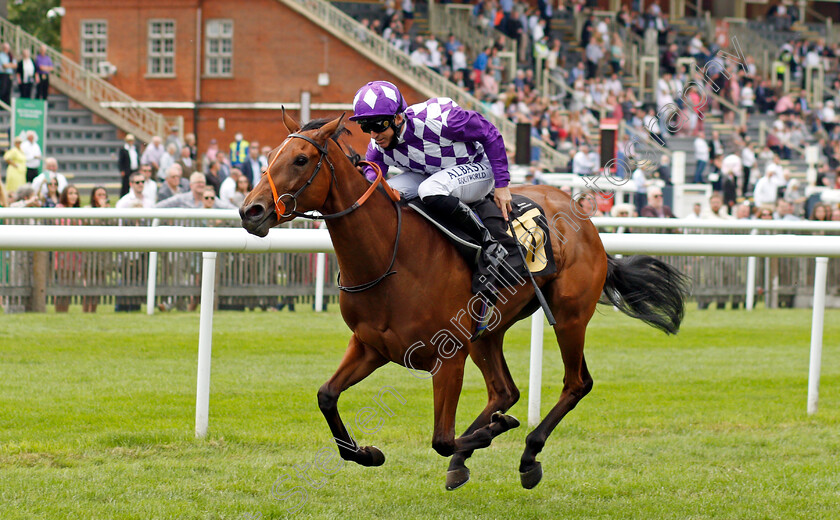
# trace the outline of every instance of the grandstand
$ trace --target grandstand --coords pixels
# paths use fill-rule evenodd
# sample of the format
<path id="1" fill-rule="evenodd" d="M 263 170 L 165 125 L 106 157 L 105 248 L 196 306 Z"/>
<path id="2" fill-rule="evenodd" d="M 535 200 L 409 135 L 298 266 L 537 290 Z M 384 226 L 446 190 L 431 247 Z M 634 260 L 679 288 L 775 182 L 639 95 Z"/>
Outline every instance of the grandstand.
<path id="1" fill-rule="evenodd" d="M 612 170 L 610 175 L 629 176 L 637 169 L 638 156 L 657 157 L 643 169 L 646 185 L 665 184 L 666 197 L 678 215 L 686 215 L 694 198 L 724 190 L 728 207 L 753 198 L 752 189 L 776 154 L 782 159 L 773 179 L 782 198 L 794 179 L 801 187 L 788 195 L 803 218 L 819 200 L 836 201 L 838 159 L 834 106 L 838 106 L 837 56 L 840 52 L 833 24 L 838 4 L 826 2 L 763 5 L 740 2 L 725 7 L 709 2 L 524 2 L 481 0 L 468 3 L 415 3 L 409 16 L 398 1 L 261 0 L 247 13 L 240 13 L 235 2 L 219 0 L 166 11 L 166 2 L 155 1 L 101 8 L 70 0 L 62 24 L 62 52 L 51 99 L 46 154 L 58 157 L 62 168 L 83 184 L 117 183 L 116 154 L 125 133 L 135 133 L 145 142 L 177 125 L 179 137 L 195 132 L 200 153 L 216 138 L 223 149 L 237 131 L 248 128 L 247 138 L 269 145 L 278 141 L 277 109 L 284 104 L 297 116 L 321 117 L 345 112 L 359 83 L 375 77 L 393 80 L 413 102 L 432 96 L 449 96 L 465 107 L 481 111 L 501 129 L 513 158 L 542 170 L 536 181 L 566 182 L 552 173 L 597 174 L 610 158 L 624 159 L 630 171 Z M 757 156 L 748 183 L 743 180 L 743 164 L 728 181 L 723 159 L 734 155 L 743 162 L 751 153 Z M 4 21 L 2 39 L 32 49 L 39 42 Z M 267 25 L 300 27 L 298 32 L 267 38 L 258 31 Z M 673 133 L 665 129 L 668 103 L 675 103 L 682 115 L 670 119 L 683 128 Z M 704 153 L 697 137 L 712 145 L 704 170 L 696 174 Z M 284 69 L 295 72 L 274 83 L 261 79 Z M 601 124 L 616 121 L 619 132 L 606 134 Z M 516 135 L 530 124 L 530 146 Z M 705 86 L 704 92 L 685 88 L 692 80 Z M 79 87 L 82 82 L 105 86 L 98 91 Z M 356 130 L 354 145 L 363 147 L 366 139 Z M 603 135 L 615 142 L 601 152 Z M 8 115 L 2 114 L 0 129 L 8 128 Z M 668 155 L 667 168 L 652 167 Z M 530 154 L 514 154 L 516 148 L 531 148 Z M 524 168 L 513 176 L 524 180 Z M 102 46 L 91 52 L 90 41 Z"/>

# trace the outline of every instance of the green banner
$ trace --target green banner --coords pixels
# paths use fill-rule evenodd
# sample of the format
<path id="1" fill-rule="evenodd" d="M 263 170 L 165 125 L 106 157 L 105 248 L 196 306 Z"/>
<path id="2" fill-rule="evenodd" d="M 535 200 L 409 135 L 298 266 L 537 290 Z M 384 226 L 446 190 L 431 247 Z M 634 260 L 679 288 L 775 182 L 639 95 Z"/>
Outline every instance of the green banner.
<path id="1" fill-rule="evenodd" d="M 42 169 L 43 165 L 43 159 L 46 153 L 46 133 L 47 111 L 47 105 L 46 100 L 21 98 L 12 98 L 12 120 L 11 129 L 9 140 L 12 144 L 15 136 L 22 136 L 25 140 L 25 134 L 30 130 L 34 131 L 38 137 L 36 141 L 39 145 L 42 153 L 42 159 L 39 168 L 39 173 Z"/>

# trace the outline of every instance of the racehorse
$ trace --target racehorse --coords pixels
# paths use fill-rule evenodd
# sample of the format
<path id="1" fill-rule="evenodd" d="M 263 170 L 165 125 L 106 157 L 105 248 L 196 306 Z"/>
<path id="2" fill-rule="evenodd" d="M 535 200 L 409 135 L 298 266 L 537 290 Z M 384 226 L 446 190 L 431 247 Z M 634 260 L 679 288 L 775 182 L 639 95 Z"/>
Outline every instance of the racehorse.
<path id="1" fill-rule="evenodd" d="M 381 171 L 373 184 L 364 177 L 341 145 L 342 119 L 312 121 L 302 128 L 283 110 L 283 122 L 290 136 L 271 152 L 268 170 L 240 208 L 243 228 L 254 235 L 267 236 L 270 228 L 315 210 L 325 218 L 340 270 L 340 312 L 353 334 L 336 373 L 318 390 L 318 404 L 334 437 L 341 457 L 364 466 L 381 466 L 386 458 L 376 446 L 358 446 L 343 424 L 336 404 L 341 393 L 390 361 L 433 374 L 434 412 L 433 449 L 442 456 L 452 456 L 446 478 L 446 489 L 455 489 L 470 480 L 465 461 L 477 449 L 489 446 L 493 438 L 520 423 L 504 413 L 516 403 L 520 394 L 511 376 L 502 350 L 505 333 L 512 325 L 540 308 L 534 288 L 526 285 L 498 293 L 495 326 L 471 342 L 476 316 L 463 310 L 472 297 L 470 268 L 454 246 L 434 227 L 415 212 L 401 207 L 399 196 L 381 180 Z M 676 333 L 682 320 L 687 292 L 684 275 L 652 257 L 639 256 L 618 260 L 606 254 L 595 226 L 585 217 L 569 208 L 577 202 L 558 189 L 546 186 L 521 186 L 511 190 L 532 199 L 550 215 L 565 215 L 553 221 L 551 244 L 557 269 L 554 274 L 535 278 L 557 323 L 553 326 L 565 369 L 564 386 L 557 404 L 527 437 L 519 468 L 522 486 L 532 489 L 542 479 L 542 467 L 535 458 L 558 423 L 594 386 L 583 353 L 586 328 L 602 296 L 625 313 L 669 333 Z M 486 407 L 460 437 L 455 436 L 455 418 L 468 354 L 482 373 L 489 397 Z"/>

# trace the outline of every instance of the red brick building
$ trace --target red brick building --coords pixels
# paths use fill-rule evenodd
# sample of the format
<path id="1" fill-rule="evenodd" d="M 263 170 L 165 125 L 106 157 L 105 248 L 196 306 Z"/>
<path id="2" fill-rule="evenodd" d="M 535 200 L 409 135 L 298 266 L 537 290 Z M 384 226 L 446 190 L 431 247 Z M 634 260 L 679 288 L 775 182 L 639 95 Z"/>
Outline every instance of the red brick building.
<path id="1" fill-rule="evenodd" d="M 108 62 L 117 69 L 108 79 L 113 85 L 152 109 L 167 116 L 179 115 L 184 117 L 184 132 L 196 132 L 200 151 L 206 148 L 211 138 L 217 138 L 221 149 L 232 141 L 235 133 L 241 131 L 248 140 L 259 140 L 262 145 L 277 145 L 285 135 L 280 119 L 279 105 L 293 106 L 292 115 L 298 119 L 302 93 L 310 92 L 312 108 L 311 118 L 352 114 L 350 106 L 356 89 L 372 79 L 387 79 L 400 87 L 409 103 L 420 101 L 422 96 L 372 61 L 278 0 L 62 0 L 66 13 L 62 21 L 62 47 L 66 55 L 91 70 L 109 74 Z M 362 151 L 368 140 L 353 123 L 354 145 Z M 329 73 L 329 85 L 319 86 L 319 74 Z M 220 129 L 219 118 L 224 118 L 224 129 Z"/>

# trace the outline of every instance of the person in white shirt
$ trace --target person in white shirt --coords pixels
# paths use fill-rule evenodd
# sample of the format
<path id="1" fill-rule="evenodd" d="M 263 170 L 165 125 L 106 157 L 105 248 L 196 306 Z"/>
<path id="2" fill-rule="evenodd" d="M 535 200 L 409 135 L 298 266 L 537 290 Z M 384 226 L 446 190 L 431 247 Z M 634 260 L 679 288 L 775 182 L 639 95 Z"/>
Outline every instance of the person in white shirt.
<path id="1" fill-rule="evenodd" d="M 143 189 L 143 197 L 145 201 L 144 207 L 152 207 L 157 201 L 157 197 L 158 185 L 152 177 L 153 168 L 151 164 L 146 164 L 140 166 L 139 173 L 143 175 L 145 181 Z"/>
<path id="2" fill-rule="evenodd" d="M 117 208 L 149 208 L 154 207 L 154 203 L 149 203 L 144 196 L 144 190 L 146 179 L 143 174 L 138 172 L 130 176 L 130 191 L 118 200 L 115 206 Z"/>
<path id="3" fill-rule="evenodd" d="M 468 68 L 466 54 L 464 45 L 460 45 L 457 49 L 452 55 L 452 68 L 453 72 L 459 70 L 465 70 Z"/>
<path id="4" fill-rule="evenodd" d="M 221 184 L 218 197 L 224 201 L 233 203 L 232 199 L 234 198 L 237 190 L 237 183 L 242 174 L 242 172 L 237 168 L 231 168 L 230 174 Z"/>
<path id="5" fill-rule="evenodd" d="M 732 172 L 736 179 L 740 179 L 743 174 L 743 165 L 740 156 L 733 153 L 725 156 L 724 157 L 721 164 L 721 171 L 724 173 Z"/>
<path id="6" fill-rule="evenodd" d="M 741 90 L 740 97 L 740 102 L 741 106 L 745 108 L 748 113 L 752 113 L 754 105 L 755 97 L 755 93 L 751 81 L 747 81 L 744 86 Z"/>
<path id="7" fill-rule="evenodd" d="M 749 188 L 751 172 L 757 161 L 755 152 L 751 144 L 747 144 L 741 151 L 741 157 L 743 174 L 742 183 L 742 193 L 745 197 L 749 191 Z"/>
<path id="8" fill-rule="evenodd" d="M 43 197 L 46 197 L 48 188 L 47 187 L 49 181 L 55 178 L 58 182 L 58 192 L 61 194 L 68 184 L 66 176 L 58 172 L 58 164 L 56 159 L 52 157 L 48 157 L 44 162 L 44 171 L 32 181 L 32 187 L 36 194 Z"/>
<path id="9" fill-rule="evenodd" d="M 21 150 L 26 158 L 26 176 L 27 182 L 32 182 L 39 173 L 39 169 L 41 164 L 42 151 L 37 142 L 38 138 L 37 134 L 34 131 L 30 130 L 26 132 L 26 138 L 21 145 Z"/>
<path id="10" fill-rule="evenodd" d="M 589 153 L 589 149 L 587 145 L 582 145 L 578 152 L 573 156 L 572 171 L 573 173 L 579 175 L 590 175 L 595 167 L 595 163 L 591 159 Z"/>
<path id="11" fill-rule="evenodd" d="M 147 145 L 142 154 L 140 160 L 141 165 L 152 165 L 153 171 L 157 172 L 161 167 L 160 163 L 161 157 L 166 153 L 160 136 L 153 136 L 151 142 Z"/>
<path id="12" fill-rule="evenodd" d="M 764 176 L 757 181 L 754 189 L 753 196 L 756 206 L 771 206 L 775 205 L 778 195 L 778 186 L 774 179 L 774 169 L 772 169 L 768 166 Z"/>
<path id="13" fill-rule="evenodd" d="M 695 172 L 693 180 L 694 184 L 701 184 L 704 182 L 703 178 L 703 174 L 710 157 L 710 152 L 708 144 L 702 135 L 698 135 L 694 141 L 694 145 L 696 164 Z"/>

